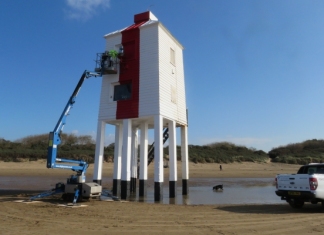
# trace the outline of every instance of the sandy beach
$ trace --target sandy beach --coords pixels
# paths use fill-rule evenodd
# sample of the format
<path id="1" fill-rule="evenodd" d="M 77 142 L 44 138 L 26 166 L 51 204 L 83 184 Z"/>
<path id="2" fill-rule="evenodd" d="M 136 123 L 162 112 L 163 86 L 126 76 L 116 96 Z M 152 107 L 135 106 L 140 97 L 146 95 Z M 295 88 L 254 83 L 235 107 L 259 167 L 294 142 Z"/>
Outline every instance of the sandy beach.
<path id="1" fill-rule="evenodd" d="M 286 204 L 261 205 L 173 205 L 157 203 L 126 202 L 116 201 L 111 202 L 92 200 L 80 203 L 86 207 L 69 208 L 57 206 L 66 202 L 56 197 L 47 198 L 34 203 L 18 203 L 14 201 L 28 199 L 35 191 L 49 187 L 40 182 L 51 184 L 59 179 L 65 179 L 71 172 L 63 170 L 47 169 L 43 160 L 35 162 L 28 162 L 10 163 L 0 162 L 0 177 L 6 177 L 10 179 L 21 176 L 25 181 L 18 189 L 14 179 L 9 186 L 0 183 L 0 234 L 7 234 L 143 234 L 295 234 L 321 234 L 324 229 L 324 224 L 318 216 L 322 216 L 322 208 L 318 205 L 307 205 L 301 210 L 294 210 Z M 190 163 L 190 178 L 257 178 L 274 177 L 279 173 L 295 173 L 300 166 L 267 162 L 269 163 L 242 163 L 222 164 L 223 170 L 219 171 L 219 164 L 198 164 Z M 113 163 L 104 163 L 103 176 L 112 177 Z M 149 177 L 153 177 L 153 167 L 149 166 Z M 93 166 L 89 166 L 88 174 L 91 178 Z M 179 162 L 178 175 L 181 181 L 181 167 Z M 168 177 L 168 169 L 165 168 L 165 181 Z M 32 179 L 43 179 L 35 184 Z M 112 182 L 104 182 L 105 186 L 109 187 Z M 189 180 L 189 186 L 195 186 L 193 182 Z"/>

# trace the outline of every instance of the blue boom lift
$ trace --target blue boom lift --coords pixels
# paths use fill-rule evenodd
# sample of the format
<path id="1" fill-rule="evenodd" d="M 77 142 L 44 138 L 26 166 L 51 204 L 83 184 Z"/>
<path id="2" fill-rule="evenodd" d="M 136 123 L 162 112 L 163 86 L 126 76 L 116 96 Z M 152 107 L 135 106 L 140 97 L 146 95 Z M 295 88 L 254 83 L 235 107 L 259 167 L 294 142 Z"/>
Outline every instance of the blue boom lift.
<path id="1" fill-rule="evenodd" d="M 89 165 L 88 163 L 82 160 L 74 160 L 57 158 L 57 146 L 61 143 L 61 139 L 60 135 L 66 122 L 66 119 L 75 101 L 79 91 L 83 83 L 87 78 L 94 77 L 101 77 L 102 75 L 107 73 L 107 61 L 111 60 L 107 52 L 103 53 L 98 53 L 97 56 L 95 72 L 92 72 L 85 70 L 67 103 L 53 131 L 49 133 L 49 141 L 47 157 L 47 168 L 69 169 L 77 173 L 76 174 L 67 179 L 67 183 L 57 183 L 54 189 L 39 194 L 30 198 L 32 200 L 45 197 L 56 194 L 61 193 L 64 200 L 71 201 L 75 204 L 78 200 L 99 197 L 102 191 L 102 186 L 94 182 L 86 183 L 85 178 L 86 171 Z"/>
<path id="2" fill-rule="evenodd" d="M 87 78 L 92 77 L 97 77 L 101 76 L 101 73 L 96 73 L 85 70 L 82 75 L 76 87 L 66 105 L 53 131 L 49 133 L 49 141 L 47 157 L 47 168 L 53 168 L 68 169 L 76 172 L 76 175 L 72 175 L 67 179 L 67 183 L 63 187 L 61 183 L 59 186 L 62 191 L 64 187 L 63 199 L 70 201 L 72 198 L 74 205 L 78 199 L 85 198 L 96 197 L 100 196 L 102 190 L 101 185 L 92 182 L 88 183 L 85 182 L 85 178 L 86 171 L 89 165 L 88 163 L 82 160 L 73 160 L 67 159 L 57 158 L 57 147 L 61 142 L 60 134 L 62 131 L 66 122 L 67 115 L 75 102 L 76 97 L 83 83 Z"/>

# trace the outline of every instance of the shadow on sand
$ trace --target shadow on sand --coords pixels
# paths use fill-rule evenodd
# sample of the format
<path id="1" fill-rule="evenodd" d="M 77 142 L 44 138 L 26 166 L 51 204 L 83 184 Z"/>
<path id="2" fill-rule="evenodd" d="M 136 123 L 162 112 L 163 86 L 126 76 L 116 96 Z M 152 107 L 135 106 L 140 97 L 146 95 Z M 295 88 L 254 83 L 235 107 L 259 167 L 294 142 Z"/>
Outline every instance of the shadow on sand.
<path id="1" fill-rule="evenodd" d="M 13 190 L 9 189 L 4 190 L 0 189 L 0 202 L 4 202 L 20 200 L 24 200 L 28 201 L 30 197 L 31 197 L 45 191 L 37 190 Z M 53 195 L 47 198 L 38 199 L 37 201 L 41 201 L 45 202 L 56 203 L 60 201 L 62 201 L 61 196 L 62 195 Z"/>
<path id="2" fill-rule="evenodd" d="M 321 204 L 315 205 L 309 204 L 305 204 L 303 208 L 297 209 L 292 208 L 287 204 L 268 204 L 266 205 L 240 205 L 220 206 L 215 208 L 215 209 L 230 212 L 239 213 L 243 213 L 264 214 L 282 214 L 301 213 L 323 213 L 323 208 Z"/>

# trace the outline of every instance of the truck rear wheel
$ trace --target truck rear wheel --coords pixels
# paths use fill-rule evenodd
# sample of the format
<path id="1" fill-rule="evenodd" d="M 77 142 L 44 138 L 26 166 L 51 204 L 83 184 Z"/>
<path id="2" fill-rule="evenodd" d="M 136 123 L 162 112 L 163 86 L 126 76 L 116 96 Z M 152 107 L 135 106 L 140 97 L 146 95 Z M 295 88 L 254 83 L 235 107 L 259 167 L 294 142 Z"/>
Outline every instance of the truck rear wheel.
<path id="1" fill-rule="evenodd" d="M 322 200 L 320 201 L 321 205 L 321 211 L 324 212 L 324 201 Z"/>
<path id="2" fill-rule="evenodd" d="M 296 209 L 301 208 L 304 206 L 304 201 L 296 199 L 291 199 L 288 201 L 289 205 L 293 208 L 298 208 Z"/>

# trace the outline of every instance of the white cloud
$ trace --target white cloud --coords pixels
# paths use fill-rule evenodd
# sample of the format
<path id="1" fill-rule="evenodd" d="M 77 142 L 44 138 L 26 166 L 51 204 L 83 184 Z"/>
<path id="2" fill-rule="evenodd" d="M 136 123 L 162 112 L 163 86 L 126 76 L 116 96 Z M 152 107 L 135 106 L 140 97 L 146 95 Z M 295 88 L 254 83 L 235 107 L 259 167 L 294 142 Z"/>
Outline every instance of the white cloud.
<path id="1" fill-rule="evenodd" d="M 115 142 L 115 135 L 114 134 L 110 134 L 105 136 L 105 140 L 104 145 L 106 146 L 110 145 L 110 144 Z"/>
<path id="2" fill-rule="evenodd" d="M 69 8 L 66 12 L 66 13 L 69 18 L 76 19 L 86 20 L 90 18 L 94 15 L 99 11 L 110 7 L 110 0 L 66 0 L 66 2 Z"/>
<path id="3" fill-rule="evenodd" d="M 77 130 L 72 130 L 71 133 L 75 135 L 78 135 L 79 133 L 79 131 Z"/>
<path id="4" fill-rule="evenodd" d="M 106 146 L 110 145 L 110 144 L 115 142 L 115 135 L 113 134 L 108 134 L 108 135 L 106 134 L 104 138 L 105 138 L 104 141 L 104 146 Z M 94 131 L 92 131 L 89 135 L 91 136 L 95 143 L 96 143 L 96 141 L 97 133 Z"/>

